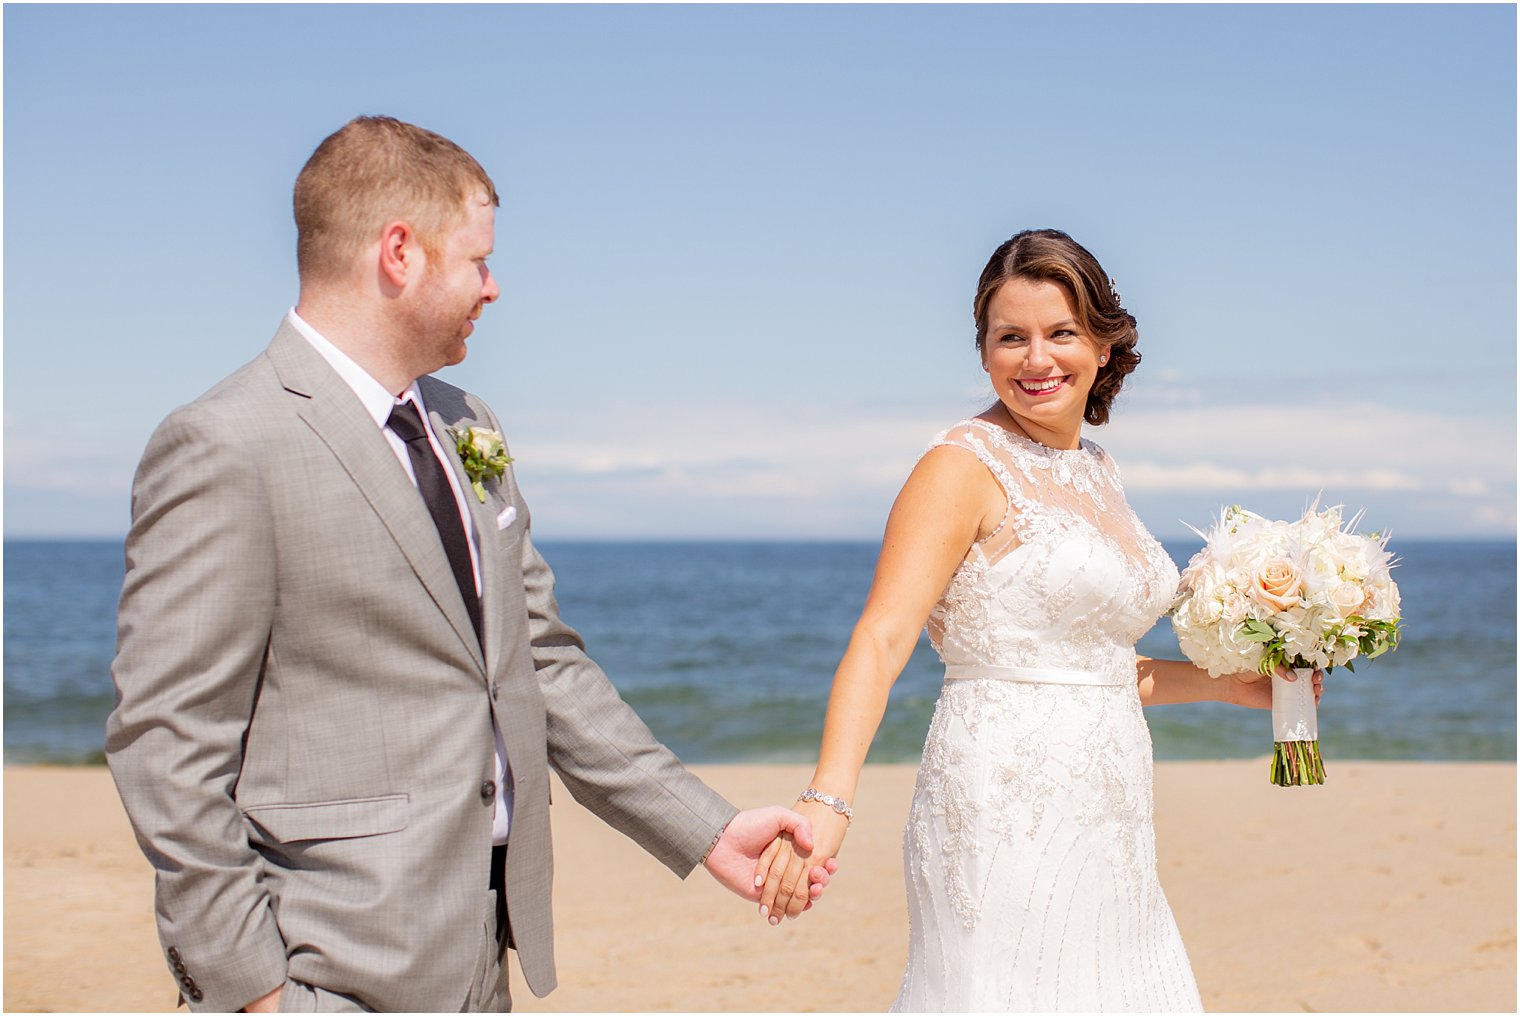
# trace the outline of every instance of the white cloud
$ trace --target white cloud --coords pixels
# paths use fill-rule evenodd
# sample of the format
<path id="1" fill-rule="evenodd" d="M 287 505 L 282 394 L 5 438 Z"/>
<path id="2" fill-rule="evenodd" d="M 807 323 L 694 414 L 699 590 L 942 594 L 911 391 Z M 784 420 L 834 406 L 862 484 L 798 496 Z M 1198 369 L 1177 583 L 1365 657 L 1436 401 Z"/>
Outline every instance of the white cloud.
<path id="1" fill-rule="evenodd" d="M 1514 533 L 1517 521 L 1514 503 L 1512 499 L 1507 506 L 1500 504 L 1485 504 L 1477 506 L 1471 513 L 1472 521 L 1482 527 L 1494 531 L 1505 531 Z"/>
<path id="2" fill-rule="evenodd" d="M 35 490 L 66 494 L 94 494 L 114 489 L 129 490 L 141 446 L 115 435 L 74 431 L 61 427 L 44 438 L 7 432 L 4 444 L 4 467 L 6 484 Z"/>
<path id="3" fill-rule="evenodd" d="M 1488 494 L 1488 486 L 1482 479 L 1465 479 L 1450 482 L 1446 487 L 1449 492 L 1456 495 L 1470 497 L 1480 497 Z"/>
<path id="4" fill-rule="evenodd" d="M 736 405 L 715 402 L 674 406 L 642 403 L 603 403 L 597 417 L 570 417 L 552 409 L 514 413 L 509 429 L 517 474 L 535 510 L 536 525 L 546 534 L 724 537 L 813 537 L 868 538 L 878 535 L 893 497 L 935 432 L 954 420 L 954 412 L 917 409 L 889 411 L 832 404 L 759 403 L 752 400 Z"/>
<path id="5" fill-rule="evenodd" d="M 1351 470 L 1323 469 L 1295 466 L 1250 470 L 1202 462 L 1179 465 L 1166 465 L 1143 461 L 1121 466 L 1125 488 L 1130 491 L 1292 490 L 1347 489 L 1393 491 L 1422 489 L 1420 478 L 1389 469 Z"/>
<path id="6" fill-rule="evenodd" d="M 589 414 L 560 407 L 511 406 L 504 420 L 520 478 L 542 535 L 587 537 L 876 538 L 896 493 L 935 432 L 980 408 L 980 397 L 969 395 L 933 403 L 740 401 L 602 401 Z M 1259 404 L 1216 405 L 1119 405 L 1113 424 L 1087 433 L 1115 455 L 1136 508 L 1147 521 L 1180 532 L 1176 519 L 1204 520 L 1222 504 L 1245 501 L 1265 512 L 1296 510 L 1322 492 L 1327 502 L 1367 508 L 1375 523 L 1407 533 L 1513 533 L 1515 525 L 1515 430 L 1509 415 L 1463 418 L 1364 404 L 1281 408 Z M 45 438 L 7 434 L 5 471 L 8 492 L 43 494 L 9 501 L 8 531 L 51 531 L 53 509 L 32 520 L 30 505 L 70 504 L 88 494 L 124 503 L 141 443 L 137 436 L 71 432 L 68 427 Z M 88 449 L 79 459 L 65 460 L 58 448 Z"/>
<path id="7" fill-rule="evenodd" d="M 511 427 L 519 474 L 545 526 L 574 535 L 592 535 L 611 525 L 612 535 L 795 536 L 875 537 L 897 491 L 932 436 L 969 407 L 761 403 L 603 404 L 597 417 L 569 417 L 555 409 L 517 415 Z M 1088 432 L 1114 454 L 1141 516 L 1158 521 L 1198 517 L 1255 493 L 1260 504 L 1300 507 L 1322 492 L 1328 501 L 1369 507 L 1380 524 L 1418 532 L 1468 531 L 1505 532 L 1513 530 L 1514 430 L 1506 419 L 1462 420 L 1368 405 L 1295 408 L 1287 424 L 1273 405 L 1120 407 L 1113 425 Z M 609 522 L 607 505 L 617 505 L 617 519 Z"/>
<path id="8" fill-rule="evenodd" d="M 1116 415 L 1115 422 L 1095 435 L 1117 458 L 1128 479 L 1139 464 L 1175 467 L 1200 463 L 1230 471 L 1230 481 L 1266 485 L 1262 477 L 1280 478 L 1294 485 L 1319 482 L 1385 490 L 1448 489 L 1455 483 L 1465 484 L 1463 493 L 1477 492 L 1475 485 L 1513 488 L 1516 462 L 1516 430 L 1512 414 L 1462 417 L 1370 404 L 1284 406 L 1242 404 L 1174 409 L 1143 409 Z"/>

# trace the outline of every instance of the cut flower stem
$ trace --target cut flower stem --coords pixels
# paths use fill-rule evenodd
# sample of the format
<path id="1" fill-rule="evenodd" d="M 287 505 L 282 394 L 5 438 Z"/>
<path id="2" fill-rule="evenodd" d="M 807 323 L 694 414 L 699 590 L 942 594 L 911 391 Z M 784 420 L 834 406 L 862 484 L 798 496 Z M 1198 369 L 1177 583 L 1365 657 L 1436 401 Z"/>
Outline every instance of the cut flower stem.
<path id="1" fill-rule="evenodd" d="M 1270 782 L 1277 786 L 1297 786 L 1320 785 L 1325 782 L 1325 771 L 1317 739 L 1313 741 L 1275 741 L 1270 772 Z"/>

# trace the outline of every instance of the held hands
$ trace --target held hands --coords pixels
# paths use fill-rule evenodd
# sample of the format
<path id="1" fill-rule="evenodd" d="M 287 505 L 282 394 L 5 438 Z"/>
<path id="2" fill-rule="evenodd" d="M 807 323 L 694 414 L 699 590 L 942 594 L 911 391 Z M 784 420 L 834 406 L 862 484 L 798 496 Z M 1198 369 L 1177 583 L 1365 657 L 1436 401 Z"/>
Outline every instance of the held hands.
<path id="1" fill-rule="evenodd" d="M 1221 697 L 1226 701 L 1250 708 L 1270 709 L 1272 705 L 1271 676 L 1252 671 L 1233 674 L 1221 678 Z M 1323 695 L 1324 672 L 1316 669 L 1313 674 L 1314 699 L 1317 706 Z M 1292 670 L 1280 667 L 1278 675 L 1292 682 L 1298 679 Z"/>
<path id="2" fill-rule="evenodd" d="M 754 869 L 754 884 L 759 887 L 760 913 L 773 926 L 779 924 L 782 916 L 795 917 L 808 907 L 817 894 L 802 875 L 811 862 L 813 872 L 817 872 L 820 859 L 831 874 L 837 866 L 835 859 L 848 827 L 848 819 L 828 806 L 817 802 L 801 802 L 795 808 L 811 822 L 812 835 L 809 839 L 783 833 L 767 846 Z"/>
<path id="3" fill-rule="evenodd" d="M 783 839 L 813 848 L 813 832 L 808 820 L 796 812 L 777 806 L 740 812 L 733 817 L 703 864 L 718 882 L 741 897 L 754 902 L 761 899 L 760 881 L 756 873 L 765 869 L 762 851 L 769 850 Z M 798 905 L 797 914 L 808 908 L 822 894 L 837 866 L 830 853 L 826 862 L 811 867 L 797 891 L 803 902 Z"/>

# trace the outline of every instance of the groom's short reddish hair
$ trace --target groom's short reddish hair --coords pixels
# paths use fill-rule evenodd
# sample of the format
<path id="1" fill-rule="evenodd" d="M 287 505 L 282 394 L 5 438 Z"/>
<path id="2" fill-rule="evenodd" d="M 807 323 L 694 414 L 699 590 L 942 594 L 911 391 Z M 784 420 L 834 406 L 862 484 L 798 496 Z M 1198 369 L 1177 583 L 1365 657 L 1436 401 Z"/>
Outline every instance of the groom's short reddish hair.
<path id="1" fill-rule="evenodd" d="M 425 251 L 432 257 L 443 234 L 463 220 L 466 201 L 482 190 L 493 206 L 500 204 L 493 182 L 476 160 L 455 143 L 431 131 L 387 116 L 361 116 L 349 122 L 318 145 L 298 176 L 294 191 L 298 270 L 302 279 L 330 278 L 342 273 L 388 221 L 408 221 L 416 230 Z"/>

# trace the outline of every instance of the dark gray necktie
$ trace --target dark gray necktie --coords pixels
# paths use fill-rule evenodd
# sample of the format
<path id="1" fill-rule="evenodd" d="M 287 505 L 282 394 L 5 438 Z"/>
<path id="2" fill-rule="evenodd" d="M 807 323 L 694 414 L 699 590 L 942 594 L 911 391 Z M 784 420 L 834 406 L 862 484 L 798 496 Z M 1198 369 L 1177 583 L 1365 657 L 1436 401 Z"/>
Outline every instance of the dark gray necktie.
<path id="1" fill-rule="evenodd" d="M 481 635 L 481 609 L 475 586 L 467 538 L 462 525 L 457 503 L 441 463 L 429 443 L 426 429 L 415 404 L 409 401 L 395 405 L 386 425 L 405 443 L 418 488 L 437 530 L 478 639 Z"/>

